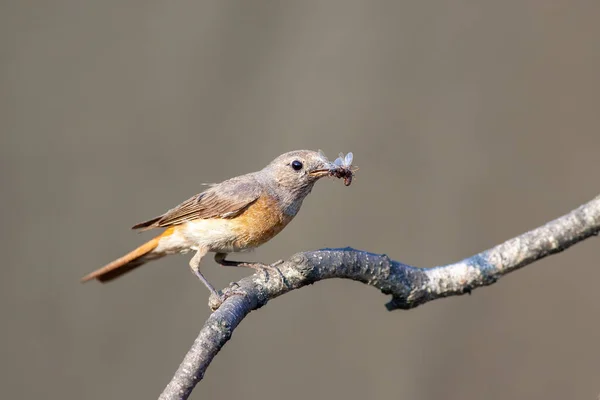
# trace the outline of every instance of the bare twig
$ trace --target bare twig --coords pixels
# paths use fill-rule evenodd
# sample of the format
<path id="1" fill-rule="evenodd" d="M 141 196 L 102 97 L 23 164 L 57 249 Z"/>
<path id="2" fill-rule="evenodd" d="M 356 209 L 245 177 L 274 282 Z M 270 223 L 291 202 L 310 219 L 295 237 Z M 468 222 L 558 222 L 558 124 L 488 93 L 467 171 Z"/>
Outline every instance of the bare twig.
<path id="1" fill-rule="evenodd" d="M 563 216 L 540 227 L 459 262 L 432 268 L 415 268 L 390 259 L 385 255 L 374 254 L 349 248 L 339 249 L 328 249 L 296 254 L 279 266 L 281 276 L 266 276 L 261 272 L 243 279 L 236 284 L 235 291 L 246 293 L 228 298 L 207 320 L 174 376 L 161 395 L 160 399 L 187 399 L 196 384 L 202 379 L 205 372 L 214 357 L 231 337 L 234 330 L 247 314 L 263 306 L 270 300 L 292 290 L 329 278 L 346 278 L 366 283 L 393 297 L 386 305 L 388 310 L 409 309 L 430 301 L 444 297 L 469 293 L 476 288 L 492 284 L 504 275 L 549 255 L 560 252 L 600 231 L 600 195 L 590 202 Z M 215 298 L 210 298 L 211 307 L 216 307 Z"/>

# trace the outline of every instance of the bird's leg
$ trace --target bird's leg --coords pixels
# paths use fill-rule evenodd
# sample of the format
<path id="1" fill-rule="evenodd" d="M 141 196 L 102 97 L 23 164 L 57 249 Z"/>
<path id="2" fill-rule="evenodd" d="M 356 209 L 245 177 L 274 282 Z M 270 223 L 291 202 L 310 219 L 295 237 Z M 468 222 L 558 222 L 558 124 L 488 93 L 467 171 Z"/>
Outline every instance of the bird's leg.
<path id="1" fill-rule="evenodd" d="M 214 287 L 204 276 L 200 271 L 200 263 L 203 257 L 207 252 L 207 250 L 200 247 L 190 261 L 189 264 L 192 271 L 198 278 L 209 290 L 219 301 L 219 306 L 223 302 L 229 297 L 233 295 L 244 295 L 246 294 L 240 291 L 230 290 L 225 293 L 221 294 L 217 291 Z"/>
<path id="2" fill-rule="evenodd" d="M 283 275 L 277 267 L 285 261 L 280 260 L 272 264 L 266 264 L 255 262 L 255 263 L 230 260 L 226 260 L 227 253 L 216 253 L 214 258 L 217 263 L 223 266 L 228 266 L 245 267 L 252 268 L 258 271 L 263 271 L 268 280 L 268 271 L 275 272 L 280 275 L 283 280 L 286 281 Z"/>
<path id="3" fill-rule="evenodd" d="M 203 275 L 200 271 L 200 263 L 203 257 L 207 252 L 204 248 L 199 248 L 194 255 L 190 261 L 189 264 L 192 271 L 198 278 L 209 290 L 214 296 L 221 297 L 217 291 L 214 287 Z"/>

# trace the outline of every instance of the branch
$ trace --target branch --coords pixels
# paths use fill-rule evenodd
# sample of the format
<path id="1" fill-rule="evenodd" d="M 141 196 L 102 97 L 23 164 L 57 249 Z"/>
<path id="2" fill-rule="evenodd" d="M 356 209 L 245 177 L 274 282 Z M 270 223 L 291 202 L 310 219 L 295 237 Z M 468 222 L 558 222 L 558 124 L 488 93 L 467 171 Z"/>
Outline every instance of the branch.
<path id="1" fill-rule="evenodd" d="M 502 276 L 547 256 L 560 252 L 600 231 L 600 195 L 588 203 L 557 219 L 488 250 L 456 263 L 430 268 L 417 268 L 394 261 L 386 256 L 348 248 L 340 249 L 325 249 L 312 252 L 298 253 L 279 266 L 281 276 L 270 276 L 263 273 L 258 273 L 240 280 L 234 289 L 226 288 L 245 294 L 229 297 L 220 307 L 213 296 L 209 301 L 211 308 L 218 308 L 207 320 L 174 376 L 161 395 L 160 400 L 187 399 L 194 387 L 203 377 L 206 370 L 215 356 L 231 337 L 234 330 L 247 314 L 263 306 L 270 300 L 295 289 L 329 278 L 342 278 L 356 280 L 375 287 L 393 298 L 386 304 L 387 310 L 410 309 L 439 298 L 470 293 L 473 289 L 494 283 Z"/>

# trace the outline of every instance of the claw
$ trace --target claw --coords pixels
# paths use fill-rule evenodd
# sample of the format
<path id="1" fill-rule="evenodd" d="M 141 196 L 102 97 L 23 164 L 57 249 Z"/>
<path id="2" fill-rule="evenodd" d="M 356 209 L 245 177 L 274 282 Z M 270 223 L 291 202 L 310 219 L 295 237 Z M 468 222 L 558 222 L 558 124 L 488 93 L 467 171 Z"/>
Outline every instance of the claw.
<path id="1" fill-rule="evenodd" d="M 255 263 L 246 263 L 240 264 L 240 266 L 252 268 L 258 271 L 259 270 L 265 273 L 265 280 L 268 281 L 269 279 L 269 271 L 278 274 L 285 283 L 285 278 L 282 273 L 277 266 L 283 264 L 284 262 L 283 260 L 279 260 L 271 264 Z"/>
<path id="2" fill-rule="evenodd" d="M 236 296 L 245 296 L 248 294 L 241 290 L 230 288 L 226 288 L 218 295 L 212 294 L 209 299 L 209 307 L 213 312 L 217 310 L 229 297 Z M 239 288 L 239 284 L 235 284 L 238 288 Z"/>

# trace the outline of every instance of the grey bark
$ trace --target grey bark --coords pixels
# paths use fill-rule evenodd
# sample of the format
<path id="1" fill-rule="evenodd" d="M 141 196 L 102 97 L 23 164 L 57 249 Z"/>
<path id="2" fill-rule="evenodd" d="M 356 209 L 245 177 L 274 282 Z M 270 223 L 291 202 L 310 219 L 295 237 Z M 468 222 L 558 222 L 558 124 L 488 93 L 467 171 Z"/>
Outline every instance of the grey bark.
<path id="1" fill-rule="evenodd" d="M 259 272 L 241 280 L 231 288 L 226 288 L 244 294 L 231 296 L 219 306 L 216 298 L 212 295 L 208 305 L 215 310 L 207 320 L 174 376 L 161 395 L 160 400 L 187 399 L 194 387 L 203 377 L 212 360 L 229 339 L 237 326 L 250 312 L 266 305 L 268 301 L 295 289 L 329 278 L 342 278 L 355 280 L 373 286 L 393 298 L 386 304 L 387 310 L 410 309 L 439 298 L 470 293 L 473 289 L 494 283 L 502 276 L 549 255 L 560 252 L 600 231 L 600 195 L 586 204 L 555 220 L 485 251 L 455 263 L 429 268 L 417 268 L 392 260 L 386 256 L 348 248 L 338 249 L 325 249 L 297 254 L 278 266 L 282 275 L 276 275 L 271 271 Z"/>

